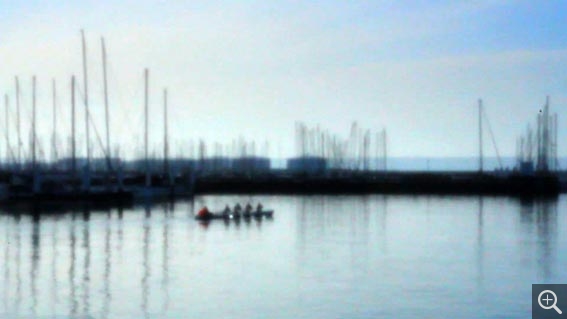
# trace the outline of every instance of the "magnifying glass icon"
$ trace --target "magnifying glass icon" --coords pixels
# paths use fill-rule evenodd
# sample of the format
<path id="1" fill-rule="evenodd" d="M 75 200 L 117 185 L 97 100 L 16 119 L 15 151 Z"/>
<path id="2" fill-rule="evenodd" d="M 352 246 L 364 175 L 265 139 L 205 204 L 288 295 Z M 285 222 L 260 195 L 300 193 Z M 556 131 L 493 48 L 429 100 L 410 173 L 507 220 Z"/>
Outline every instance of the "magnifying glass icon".
<path id="1" fill-rule="evenodd" d="M 539 294 L 538 299 L 538 303 L 540 307 L 546 310 L 552 309 L 553 308 L 558 314 L 562 314 L 562 311 L 556 306 L 557 302 L 557 297 L 555 293 L 553 291 L 549 290 L 544 290 Z M 553 298 L 550 298 L 550 294 L 551 296 Z M 541 298 L 544 297 L 546 298 Z M 545 307 L 544 305 L 545 302 Z"/>

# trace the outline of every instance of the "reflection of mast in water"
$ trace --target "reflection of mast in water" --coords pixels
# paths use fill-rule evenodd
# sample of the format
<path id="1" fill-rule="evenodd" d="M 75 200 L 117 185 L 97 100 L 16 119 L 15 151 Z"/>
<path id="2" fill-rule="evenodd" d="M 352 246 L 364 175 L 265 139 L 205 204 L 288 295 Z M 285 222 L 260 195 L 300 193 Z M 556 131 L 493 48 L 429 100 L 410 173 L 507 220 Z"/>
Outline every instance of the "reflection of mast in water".
<path id="1" fill-rule="evenodd" d="M 173 216 L 175 211 L 175 200 L 170 200 L 167 202 L 167 206 L 169 207 L 168 211 L 168 215 L 169 215 Z M 192 211 L 193 210 L 189 211 L 192 212 Z"/>
<path id="2" fill-rule="evenodd" d="M 123 208 L 119 206 L 118 209 L 118 216 L 119 220 L 117 234 L 118 232 L 118 254 L 120 257 L 120 259 L 122 255 L 123 241 Z"/>
<path id="3" fill-rule="evenodd" d="M 143 242 L 143 264 L 144 272 L 141 283 L 142 287 L 142 309 L 146 318 L 148 317 L 148 281 L 150 274 L 150 270 L 148 261 L 149 257 L 149 239 L 150 235 L 149 218 L 151 215 L 150 205 L 145 205 L 144 233 Z"/>
<path id="4" fill-rule="evenodd" d="M 387 222 L 388 212 L 387 208 L 388 202 L 388 196 L 384 194 L 381 203 L 382 201 L 382 211 L 381 228 L 381 232 L 383 240 L 383 247 L 384 253 L 388 253 L 387 248 L 388 248 L 387 241 Z"/>
<path id="5" fill-rule="evenodd" d="M 484 199 L 481 195 L 478 198 L 478 215 L 477 238 L 477 253 L 478 273 L 479 271 L 478 278 L 478 283 L 483 286 L 484 276 L 484 241 L 483 237 L 484 237 L 483 233 L 484 205 Z"/>
<path id="6" fill-rule="evenodd" d="M 78 302 L 76 297 L 75 282 L 75 274 L 76 252 L 76 235 L 75 222 L 76 218 L 73 210 L 72 217 L 70 229 L 70 262 L 68 274 L 69 274 L 70 300 L 71 298 L 71 317 L 75 317 L 77 314 Z"/>
<path id="7" fill-rule="evenodd" d="M 192 197 L 189 201 L 189 206 L 188 213 L 190 218 L 192 218 L 195 216 L 193 215 L 195 212 L 194 207 L 195 209 L 195 202 L 194 204 L 195 199 L 193 198 Z"/>
<path id="8" fill-rule="evenodd" d="M 90 289 L 89 285 L 90 279 L 90 260 L 91 256 L 90 243 L 90 211 L 88 207 L 85 207 L 83 214 L 83 235 L 82 239 L 83 243 L 82 245 L 85 250 L 85 254 L 83 266 L 84 267 L 83 274 L 82 282 L 83 298 L 83 313 L 88 315 L 90 306 Z"/>
<path id="9" fill-rule="evenodd" d="M 298 228 L 300 241 L 299 242 L 301 246 L 300 249 L 302 254 L 308 243 L 309 236 L 314 235 L 313 231 L 318 232 L 317 236 L 322 237 L 326 236 L 328 224 L 332 225 L 335 224 L 342 224 L 342 221 L 337 220 L 341 218 L 351 218 L 350 223 L 352 226 L 352 218 L 354 217 L 349 214 L 344 214 L 331 216 L 330 213 L 332 213 L 329 208 L 333 207 L 337 209 L 338 205 L 330 205 L 328 206 L 326 202 L 331 197 L 319 196 L 307 197 L 299 197 L 299 223 Z M 333 220 L 333 224 L 328 221 L 332 218 Z M 340 204 L 339 200 L 334 204 Z"/>
<path id="10" fill-rule="evenodd" d="M 364 195 L 363 200 L 363 215 L 364 225 L 366 229 L 368 232 L 370 213 L 370 199 L 369 195 Z"/>
<path id="11" fill-rule="evenodd" d="M 368 269 L 368 253 L 369 233 L 369 217 L 370 213 L 369 196 L 364 194 L 361 199 L 362 203 L 358 202 L 355 206 L 356 208 L 355 213 L 351 214 L 351 239 L 350 244 L 351 264 L 358 269 L 359 269 L 366 273 Z M 361 222 L 359 215 L 362 214 L 362 220 Z M 363 255 L 363 259 L 359 257 Z"/>
<path id="12" fill-rule="evenodd" d="M 554 276 L 551 272 L 551 267 L 553 260 L 553 248 L 554 234 L 556 233 L 557 219 L 557 203 L 549 200 L 536 201 L 536 210 L 537 234 L 538 238 L 537 242 L 541 245 L 537 248 L 539 252 L 538 261 L 542 269 L 543 276 L 546 283 Z"/>
<path id="13" fill-rule="evenodd" d="M 20 313 L 19 312 L 22 296 L 22 286 L 20 266 L 21 266 L 21 216 L 18 212 L 15 217 L 17 226 L 16 229 L 16 274 L 16 313 Z"/>
<path id="14" fill-rule="evenodd" d="M 33 314 L 36 315 L 37 301 L 37 293 L 36 278 L 38 270 L 38 266 L 40 257 L 40 217 L 39 212 L 34 211 L 33 215 L 32 228 L 32 239 L 31 237 L 32 245 L 31 272 L 30 276 L 31 280 L 32 309 Z"/>
<path id="15" fill-rule="evenodd" d="M 167 202 L 164 206 L 164 220 L 162 236 L 162 245 L 163 249 L 162 262 L 162 281 L 161 285 L 164 295 L 164 302 L 162 310 L 162 314 L 165 316 L 167 314 L 169 306 L 169 293 L 168 289 L 169 283 L 169 215 L 171 211 L 168 211 L 168 206 Z"/>
<path id="16" fill-rule="evenodd" d="M 356 214 L 352 214 L 351 221 L 352 219 L 352 231 L 353 237 L 357 235 L 358 228 L 356 226 L 361 224 L 362 228 L 362 236 L 364 236 L 364 242 L 368 242 L 369 223 L 370 209 L 370 200 L 369 195 L 362 195 L 361 202 L 362 206 L 360 212 Z M 362 224 L 358 219 L 358 214 L 362 214 Z"/>
<path id="17" fill-rule="evenodd" d="M 8 296 L 10 288 L 10 278 L 11 280 L 10 272 L 11 258 L 10 254 L 11 238 L 11 227 L 9 226 L 5 228 L 4 257 L 4 295 L 4 310 L 8 312 L 9 307 L 8 302 L 11 298 Z"/>
<path id="18" fill-rule="evenodd" d="M 55 315 L 56 306 L 59 302 L 58 293 L 59 289 L 58 286 L 57 271 L 58 249 L 58 242 L 57 238 L 58 232 L 58 226 L 57 219 L 53 219 L 52 238 L 52 258 L 51 263 L 52 273 L 51 271 L 52 287 L 51 291 L 52 297 L 52 307 L 53 315 Z"/>
<path id="19" fill-rule="evenodd" d="M 109 305 L 111 297 L 110 289 L 110 285 L 109 281 L 111 269 L 111 251 L 110 247 L 111 237 L 111 230 L 110 226 L 111 218 L 111 212 L 110 209 L 107 213 L 106 225 L 105 230 L 105 242 L 104 249 L 105 253 L 104 272 L 104 289 L 103 310 L 102 310 L 104 318 L 108 317 L 109 309 Z"/>
<path id="20" fill-rule="evenodd" d="M 521 216 L 520 220 L 525 226 L 526 236 L 534 237 L 537 260 L 538 266 L 541 266 L 541 274 L 543 277 L 543 283 L 553 279 L 553 275 L 551 269 L 553 262 L 553 258 L 555 235 L 557 231 L 557 201 L 549 199 L 539 199 L 533 200 L 522 201 L 520 212 Z M 535 236 L 532 229 L 535 228 Z"/>
<path id="21" fill-rule="evenodd" d="M 303 254 L 306 247 L 306 225 L 307 221 L 306 210 L 306 200 L 304 197 L 300 197 L 299 200 L 300 201 L 299 206 L 299 228 L 298 226 L 299 231 L 299 235 L 300 241 L 299 239 L 300 247 L 300 252 Z"/>
<path id="22" fill-rule="evenodd" d="M 298 198 L 297 206 L 299 211 L 297 229 L 298 264 L 302 267 L 312 259 L 312 254 L 331 254 L 336 250 L 332 246 L 321 244 L 338 240 L 348 246 L 340 249 L 346 249 L 346 258 L 340 261 L 350 263 L 352 269 L 360 270 L 359 274 L 367 272 L 370 267 L 369 260 L 371 228 L 375 229 L 368 222 L 374 214 L 370 215 L 371 201 L 373 204 L 378 197 L 360 196 L 339 197 L 327 196 L 307 196 Z"/>

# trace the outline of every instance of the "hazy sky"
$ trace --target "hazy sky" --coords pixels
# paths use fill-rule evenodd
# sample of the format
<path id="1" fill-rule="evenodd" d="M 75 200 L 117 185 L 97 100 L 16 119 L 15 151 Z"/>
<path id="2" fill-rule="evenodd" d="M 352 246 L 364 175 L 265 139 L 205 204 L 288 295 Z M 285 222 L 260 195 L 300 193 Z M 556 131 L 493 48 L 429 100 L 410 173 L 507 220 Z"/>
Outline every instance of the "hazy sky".
<path id="1" fill-rule="evenodd" d="M 202 138 L 206 141 L 228 143 L 239 136 L 262 143 L 269 139 L 271 156 L 286 156 L 294 154 L 294 122 L 303 121 L 346 137 L 353 120 L 363 127 L 378 130 L 387 128 L 391 156 L 473 156 L 477 154 L 477 98 L 483 98 L 501 155 L 514 155 L 517 137 L 533 119 L 550 94 L 552 109 L 559 113 L 560 135 L 559 154 L 567 156 L 567 148 L 560 142 L 567 139 L 567 113 L 563 110 L 567 104 L 567 3 L 563 1 L 508 1 L 502 0 L 454 1 L 121 1 L 0 1 L 0 88 L 9 94 L 11 106 L 10 138 L 14 141 L 14 76 L 19 75 L 22 87 L 22 100 L 26 121 L 31 117 L 31 75 L 38 77 L 38 108 L 42 148 L 49 154 L 49 137 L 52 127 L 51 79 L 56 78 L 58 93 L 58 136 L 63 141 L 69 134 L 70 74 L 77 74 L 82 92 L 80 30 L 84 28 L 87 38 L 91 110 L 101 135 L 104 131 L 100 37 L 104 35 L 108 53 L 112 143 L 121 143 L 122 153 L 133 152 L 143 140 L 143 68 L 150 68 L 151 143 L 158 149 L 162 139 L 162 89 L 167 86 L 169 92 L 172 153 L 187 152 L 188 141 Z M 495 154 L 486 136 L 486 155 Z M 82 136 L 84 113 L 77 112 Z M 2 141 L 0 151 L 4 153 L 5 145 Z M 2 116 L 0 130 L 5 130 Z"/>

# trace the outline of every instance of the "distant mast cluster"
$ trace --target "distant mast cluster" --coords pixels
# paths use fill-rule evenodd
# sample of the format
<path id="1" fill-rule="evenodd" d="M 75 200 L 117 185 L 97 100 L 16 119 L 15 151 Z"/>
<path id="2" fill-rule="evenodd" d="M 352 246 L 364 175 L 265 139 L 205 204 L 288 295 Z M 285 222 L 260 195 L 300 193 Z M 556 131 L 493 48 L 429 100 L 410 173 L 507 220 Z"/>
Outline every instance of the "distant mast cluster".
<path id="1" fill-rule="evenodd" d="M 314 128 L 310 128 L 304 123 L 298 122 L 296 125 L 296 142 L 297 156 L 296 161 L 299 163 L 303 161 L 305 166 L 310 166 L 309 162 L 318 159 L 324 160 L 328 168 L 337 169 L 361 170 L 365 171 L 372 170 L 387 170 L 387 134 L 385 129 L 372 133 L 370 129 L 362 129 L 357 122 L 353 122 L 351 126 L 349 137 L 345 139 L 333 134 L 328 131 L 322 129 L 318 126 Z"/>
<path id="2" fill-rule="evenodd" d="M 517 152 L 516 156 L 519 169 L 524 172 L 529 173 L 534 171 L 543 172 L 557 171 L 559 169 L 557 149 L 558 141 L 558 118 L 557 113 L 550 114 L 550 100 L 547 96 L 544 107 L 538 111 L 536 122 L 536 128 L 535 133 L 529 124 L 524 135 L 518 138 L 517 143 Z"/>
<path id="3" fill-rule="evenodd" d="M 102 139 L 96 129 L 90 108 L 89 81 L 87 54 L 87 43 L 84 30 L 80 30 L 82 58 L 82 91 L 78 84 L 75 75 L 70 76 L 70 130 L 68 156 L 68 160 L 58 147 L 58 135 L 63 133 L 57 130 L 58 123 L 63 119 L 57 115 L 58 109 L 58 96 L 56 90 L 56 80 L 52 78 L 52 128 L 50 146 L 51 154 L 50 158 L 45 157 L 44 149 L 40 143 L 37 130 L 38 120 L 36 109 L 36 99 L 37 83 L 35 74 L 31 79 L 31 113 L 29 147 L 29 152 L 23 149 L 20 106 L 21 90 L 19 76 L 14 76 L 15 92 L 15 130 L 17 147 L 13 149 L 10 137 L 10 125 L 9 121 L 10 103 L 8 93 L 4 96 L 6 119 L 5 127 L 6 159 L 8 163 L 8 169 L 14 172 L 31 172 L 34 179 L 39 179 L 39 174 L 61 170 L 67 170 L 71 177 L 81 177 L 82 191 L 88 192 L 91 188 L 91 171 L 93 171 L 93 147 L 91 139 L 91 126 L 93 126 L 100 149 L 104 157 L 106 176 L 106 183 L 110 185 L 112 179 L 117 180 L 113 176 L 121 167 L 113 166 L 113 155 L 111 149 L 110 114 L 110 106 L 108 94 L 107 63 L 107 53 L 104 37 L 100 38 L 102 65 L 102 72 L 105 131 Z M 149 72 L 147 67 L 144 71 L 144 126 L 145 174 L 146 186 L 151 186 L 148 158 L 149 100 Z M 84 144 L 77 141 L 76 105 L 77 93 L 82 96 L 81 101 L 84 106 Z M 163 173 L 166 177 L 169 173 L 168 151 L 169 152 L 167 128 L 167 114 L 164 114 L 164 165 Z M 83 144 L 85 148 L 85 157 L 79 161 L 78 150 Z M 164 88 L 164 112 L 167 112 L 167 90 Z"/>

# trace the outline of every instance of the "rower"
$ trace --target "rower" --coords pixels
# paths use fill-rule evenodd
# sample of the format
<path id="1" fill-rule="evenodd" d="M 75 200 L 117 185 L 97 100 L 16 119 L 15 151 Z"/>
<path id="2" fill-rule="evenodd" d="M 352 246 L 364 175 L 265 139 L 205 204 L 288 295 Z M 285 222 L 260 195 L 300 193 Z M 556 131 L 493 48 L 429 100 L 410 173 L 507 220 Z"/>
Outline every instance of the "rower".
<path id="1" fill-rule="evenodd" d="M 242 209 L 241 205 L 239 204 L 241 203 L 237 203 L 235 206 L 234 211 L 235 213 L 239 213 Z"/>
<path id="2" fill-rule="evenodd" d="M 226 205 L 223 212 L 225 214 L 229 214 L 231 211 L 229 206 L 227 205 Z"/>
<path id="3" fill-rule="evenodd" d="M 198 213 L 198 217 L 206 217 L 210 215 L 210 213 L 207 207 L 205 205 L 204 207 L 200 209 Z"/>
<path id="4" fill-rule="evenodd" d="M 261 212 L 263 208 L 262 204 L 260 203 L 258 203 L 256 209 L 257 212 Z"/>
<path id="5" fill-rule="evenodd" d="M 245 208 L 245 212 L 250 213 L 252 211 L 252 207 L 250 203 L 247 203 L 246 207 Z"/>

